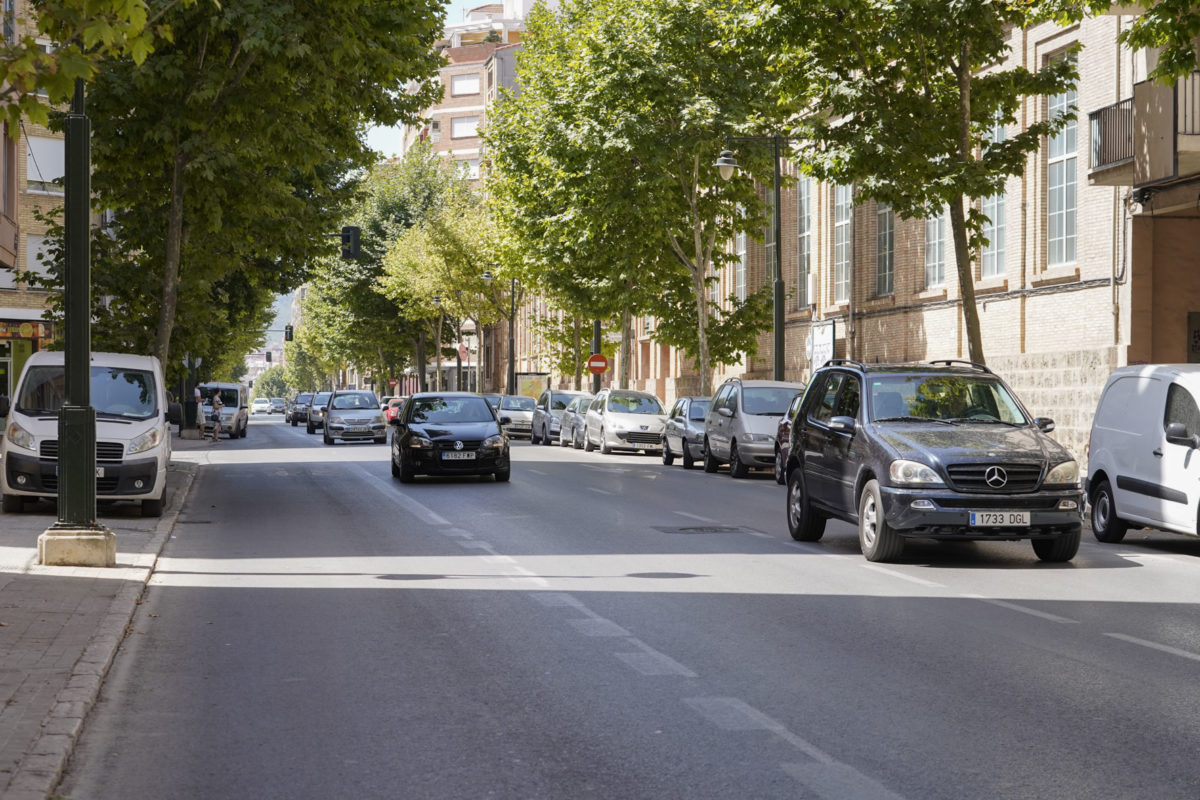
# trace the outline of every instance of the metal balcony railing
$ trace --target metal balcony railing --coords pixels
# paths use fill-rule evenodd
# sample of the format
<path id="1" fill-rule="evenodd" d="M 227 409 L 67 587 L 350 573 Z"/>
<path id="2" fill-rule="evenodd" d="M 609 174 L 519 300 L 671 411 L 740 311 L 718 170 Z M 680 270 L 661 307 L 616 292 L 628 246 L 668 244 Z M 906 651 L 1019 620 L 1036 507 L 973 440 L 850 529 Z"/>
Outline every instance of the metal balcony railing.
<path id="1" fill-rule="evenodd" d="M 1133 160 L 1133 98 L 1128 98 L 1090 113 L 1089 115 L 1091 134 L 1091 170 L 1105 169 Z"/>

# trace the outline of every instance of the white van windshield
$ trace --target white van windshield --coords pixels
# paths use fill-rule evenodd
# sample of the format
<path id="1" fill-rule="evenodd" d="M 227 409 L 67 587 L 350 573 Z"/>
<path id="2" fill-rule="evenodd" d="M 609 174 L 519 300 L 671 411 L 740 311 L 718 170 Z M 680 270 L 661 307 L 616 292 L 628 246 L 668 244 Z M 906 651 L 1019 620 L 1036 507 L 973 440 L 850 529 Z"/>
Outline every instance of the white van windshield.
<path id="1" fill-rule="evenodd" d="M 158 414 L 155 383 L 153 373 L 142 370 L 92 366 L 90 370 L 91 405 L 99 416 L 133 419 L 148 419 Z M 64 367 L 60 365 L 30 367 L 16 401 L 15 410 L 29 416 L 56 415 L 65 401 L 65 380 Z"/>

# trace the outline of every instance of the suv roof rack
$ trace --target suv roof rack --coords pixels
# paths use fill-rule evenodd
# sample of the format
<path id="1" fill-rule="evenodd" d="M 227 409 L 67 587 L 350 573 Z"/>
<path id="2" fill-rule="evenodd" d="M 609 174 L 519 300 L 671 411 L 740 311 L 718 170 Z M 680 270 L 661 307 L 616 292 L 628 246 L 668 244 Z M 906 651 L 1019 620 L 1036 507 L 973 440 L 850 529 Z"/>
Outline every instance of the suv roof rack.
<path id="1" fill-rule="evenodd" d="M 860 369 L 865 369 L 865 366 L 860 362 L 850 359 L 829 359 L 823 366 L 827 367 L 830 366 L 845 366 L 847 365 L 856 367 Z"/>
<path id="2" fill-rule="evenodd" d="M 929 362 L 932 365 L 941 365 L 952 366 L 957 364 L 969 366 L 988 374 L 995 374 L 986 365 L 962 359 L 936 359 Z"/>

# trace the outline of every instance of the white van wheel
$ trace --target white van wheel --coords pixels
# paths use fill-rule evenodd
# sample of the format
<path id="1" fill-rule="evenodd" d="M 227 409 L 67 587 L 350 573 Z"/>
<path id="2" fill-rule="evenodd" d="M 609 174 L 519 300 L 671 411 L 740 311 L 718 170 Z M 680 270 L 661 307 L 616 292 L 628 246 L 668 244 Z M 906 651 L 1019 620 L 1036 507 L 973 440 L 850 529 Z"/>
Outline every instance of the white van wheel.
<path id="1" fill-rule="evenodd" d="M 22 497 L 18 495 L 5 494 L 2 498 L 2 510 L 6 513 L 19 513 L 23 511 L 24 501 Z"/>
<path id="2" fill-rule="evenodd" d="M 158 498 L 150 499 L 145 499 L 141 501 L 141 513 L 142 517 L 152 517 L 156 518 L 161 516 L 163 512 L 164 500 L 164 496 Z"/>

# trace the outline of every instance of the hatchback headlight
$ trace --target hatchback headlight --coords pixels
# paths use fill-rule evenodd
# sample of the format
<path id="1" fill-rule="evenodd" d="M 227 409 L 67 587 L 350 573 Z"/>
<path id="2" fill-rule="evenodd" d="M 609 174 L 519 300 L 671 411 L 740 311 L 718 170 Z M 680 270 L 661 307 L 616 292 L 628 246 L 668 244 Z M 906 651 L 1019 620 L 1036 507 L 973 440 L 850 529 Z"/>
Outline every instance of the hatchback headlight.
<path id="1" fill-rule="evenodd" d="M 768 443 L 773 442 L 774 437 L 769 434 L 765 434 L 745 433 L 742 438 L 745 442 L 752 443 L 758 442 L 761 443 Z"/>
<path id="2" fill-rule="evenodd" d="M 371 425 L 381 425 L 385 424 L 384 414 L 381 412 L 373 417 L 371 421 Z"/>
<path id="3" fill-rule="evenodd" d="M 410 447 L 417 449 L 431 449 L 433 446 L 433 441 L 426 437 L 414 435 L 409 442 Z"/>
<path id="4" fill-rule="evenodd" d="M 9 424 L 6 433 L 7 439 L 11 445 L 29 450 L 34 450 L 34 438 L 32 434 L 14 421 Z"/>
<path id="5" fill-rule="evenodd" d="M 485 439 L 482 444 L 483 449 L 492 448 L 498 449 L 502 448 L 504 439 L 502 435 L 492 435 Z"/>
<path id="6" fill-rule="evenodd" d="M 933 469 L 925 464 L 915 461 L 900 459 L 892 462 L 889 470 L 892 483 L 898 485 L 942 485 L 943 481 Z"/>
<path id="7" fill-rule="evenodd" d="M 328 419 L 329 423 L 333 425 L 344 425 L 344 421 L 342 417 L 330 415 Z"/>
<path id="8" fill-rule="evenodd" d="M 1078 486 L 1079 482 L 1079 471 L 1077 462 L 1072 460 L 1065 462 L 1059 464 L 1050 470 L 1044 482 L 1046 484 L 1052 484 Z"/>
<path id="9" fill-rule="evenodd" d="M 137 437 L 131 441 L 128 450 L 128 454 L 132 455 L 144 452 L 157 446 L 161 440 L 161 434 L 159 429 L 155 428 Z"/>

